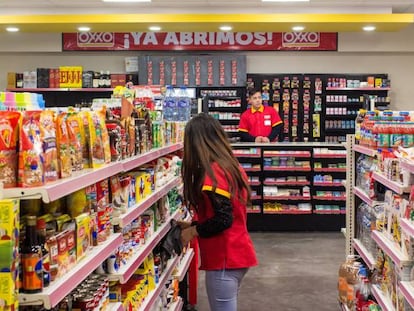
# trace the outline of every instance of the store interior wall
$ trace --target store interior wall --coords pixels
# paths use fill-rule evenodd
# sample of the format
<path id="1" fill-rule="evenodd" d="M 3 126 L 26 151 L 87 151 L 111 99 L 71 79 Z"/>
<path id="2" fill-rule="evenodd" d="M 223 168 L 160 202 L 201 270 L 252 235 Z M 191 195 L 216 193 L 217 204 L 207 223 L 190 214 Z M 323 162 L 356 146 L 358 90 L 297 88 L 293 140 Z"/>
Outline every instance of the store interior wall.
<path id="1" fill-rule="evenodd" d="M 414 69 L 414 40 L 407 40 L 414 31 L 414 26 L 397 33 L 339 33 L 338 38 L 338 52 L 250 52 L 244 51 L 239 53 L 246 55 L 248 73 L 388 73 L 391 80 L 391 108 L 395 110 L 412 110 L 412 85 Z M 8 42 L 0 46 L 0 67 L 2 72 L 0 76 L 0 90 L 4 90 L 6 86 L 6 72 L 21 72 L 27 70 L 33 70 L 40 67 L 52 68 L 64 65 L 80 65 L 89 70 L 108 70 L 114 73 L 125 73 L 124 58 L 130 56 L 146 55 L 145 52 L 124 51 L 110 52 L 61 52 L 61 34 L 0 34 L 0 42 Z M 164 55 L 168 52 L 159 52 L 160 55 Z"/>

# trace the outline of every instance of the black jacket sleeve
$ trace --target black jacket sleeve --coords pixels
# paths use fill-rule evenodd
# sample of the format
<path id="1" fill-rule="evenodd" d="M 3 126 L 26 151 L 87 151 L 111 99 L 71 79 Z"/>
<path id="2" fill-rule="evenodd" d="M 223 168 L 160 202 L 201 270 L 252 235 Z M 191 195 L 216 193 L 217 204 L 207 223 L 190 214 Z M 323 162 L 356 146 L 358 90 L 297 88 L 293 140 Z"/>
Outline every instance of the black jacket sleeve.
<path id="1" fill-rule="evenodd" d="M 247 132 L 239 131 L 239 133 L 241 141 L 246 142 L 255 142 L 255 137 L 251 135 Z"/>
<path id="2" fill-rule="evenodd" d="M 279 136 L 283 127 L 283 123 L 281 123 L 273 127 L 271 132 L 268 137 L 271 142 Z"/>
<path id="3" fill-rule="evenodd" d="M 218 234 L 231 227 L 233 222 L 233 210 L 230 199 L 216 193 L 211 192 L 207 192 L 207 194 L 212 203 L 214 211 L 214 216 L 202 223 L 198 223 L 196 226 L 197 231 L 199 236 L 203 238 L 207 238 Z"/>

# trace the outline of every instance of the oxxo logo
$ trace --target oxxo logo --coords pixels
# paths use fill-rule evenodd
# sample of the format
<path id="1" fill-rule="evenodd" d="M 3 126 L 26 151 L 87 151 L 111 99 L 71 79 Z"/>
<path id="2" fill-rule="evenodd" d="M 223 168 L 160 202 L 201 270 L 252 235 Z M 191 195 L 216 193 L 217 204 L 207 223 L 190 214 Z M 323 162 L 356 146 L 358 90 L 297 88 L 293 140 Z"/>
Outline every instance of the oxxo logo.
<path id="1" fill-rule="evenodd" d="M 110 32 L 83 32 L 77 34 L 77 43 L 79 47 L 113 47 L 115 43 L 115 38 L 114 33 Z"/>
<path id="2" fill-rule="evenodd" d="M 282 42 L 283 47 L 318 47 L 320 44 L 320 34 L 317 32 L 285 32 L 287 33 L 283 33 Z"/>

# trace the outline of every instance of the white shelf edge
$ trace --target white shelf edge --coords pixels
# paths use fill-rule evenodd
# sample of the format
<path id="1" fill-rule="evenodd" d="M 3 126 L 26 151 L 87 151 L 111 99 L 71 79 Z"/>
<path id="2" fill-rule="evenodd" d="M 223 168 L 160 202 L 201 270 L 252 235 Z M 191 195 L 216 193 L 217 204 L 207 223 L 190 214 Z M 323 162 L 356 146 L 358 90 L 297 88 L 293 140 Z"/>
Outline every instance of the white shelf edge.
<path id="1" fill-rule="evenodd" d="M 194 251 L 191 247 L 190 249 L 188 249 L 186 253 L 182 259 L 178 267 L 177 271 L 173 276 L 179 280 L 180 282 L 184 279 L 186 272 L 187 272 L 192 260 L 194 256 Z"/>
<path id="2" fill-rule="evenodd" d="M 410 191 L 410 187 L 405 187 L 401 184 L 400 183 L 389 180 L 382 174 L 378 172 L 373 172 L 373 179 L 379 182 L 390 189 L 399 194 L 402 194 Z"/>
<path id="3" fill-rule="evenodd" d="M 154 192 L 138 203 L 134 206 L 128 209 L 126 213 L 120 216 L 120 227 L 124 227 L 131 223 L 135 219 L 138 217 L 153 204 L 166 195 L 170 190 L 179 185 L 180 181 L 180 177 L 175 177 L 172 181 L 160 188 L 155 190 Z"/>
<path id="4" fill-rule="evenodd" d="M 375 201 L 369 198 L 367 194 L 360 188 L 356 186 L 353 189 L 354 194 L 360 198 L 363 201 L 370 206 L 374 206 L 373 205 Z"/>
<path id="5" fill-rule="evenodd" d="M 413 174 L 414 174 L 414 161 L 409 161 L 411 160 L 402 159 L 404 160 L 400 160 L 401 166 L 401 168 L 406 170 Z"/>
<path id="6" fill-rule="evenodd" d="M 371 157 L 373 157 L 377 155 L 377 151 L 371 148 L 362 145 L 358 145 L 356 143 L 353 147 L 354 151 L 358 152 L 359 153 L 367 155 Z"/>
<path id="7" fill-rule="evenodd" d="M 408 302 L 413 309 L 414 307 L 414 286 L 410 283 L 412 282 L 404 281 L 400 281 L 399 284 L 400 285 L 399 287 L 403 295 Z"/>
<path id="8" fill-rule="evenodd" d="M 410 235 L 412 237 L 414 237 L 414 224 L 407 219 L 403 218 L 400 219 L 400 224 L 403 231 Z"/>
<path id="9" fill-rule="evenodd" d="M 170 307 L 169 306 L 168 311 L 181 311 L 183 307 L 184 303 L 183 299 L 180 297 L 178 297 L 176 301 L 172 303 Z"/>
<path id="10" fill-rule="evenodd" d="M 40 293 L 36 294 L 29 294 L 19 293 L 19 301 L 20 305 L 24 305 L 43 304 L 44 308 L 49 309 L 54 307 L 67 295 L 75 288 L 91 273 L 98 267 L 100 263 L 112 253 L 121 244 L 122 240 L 121 234 L 114 234 L 109 237 L 107 241 L 95 247 L 89 252 L 87 253 L 86 258 L 83 259 L 73 267 L 72 267 L 68 273 L 52 283 Z"/>
<path id="11" fill-rule="evenodd" d="M 154 290 L 148 294 L 148 296 L 144 299 L 143 303 L 139 309 L 141 311 L 150 311 L 155 301 L 161 292 L 162 288 L 163 288 L 167 281 L 171 276 L 174 269 L 177 264 L 179 257 L 177 256 L 175 257 L 170 259 L 168 263 L 167 267 L 164 272 Z"/>
<path id="12" fill-rule="evenodd" d="M 118 303 L 109 303 L 108 308 L 107 310 L 110 311 L 125 311 L 121 302 L 116 302 Z"/>
<path id="13" fill-rule="evenodd" d="M 353 245 L 355 250 L 357 250 L 358 254 L 362 257 L 364 261 L 367 265 L 370 270 L 373 270 L 375 263 L 376 262 L 374 257 L 373 256 L 358 239 L 354 238 L 353 241 Z"/>
<path id="14" fill-rule="evenodd" d="M 371 235 L 374 240 L 383 251 L 390 257 L 397 266 L 403 266 L 411 264 L 411 262 L 408 258 L 404 257 L 400 250 L 386 237 L 385 238 L 384 234 L 378 231 L 374 230 L 375 231 L 372 231 Z"/>
<path id="15" fill-rule="evenodd" d="M 161 240 L 167 233 L 171 227 L 171 220 L 176 218 L 177 214 L 180 214 L 178 209 L 174 214 L 170 216 L 160 228 L 155 232 L 153 234 L 144 245 L 135 252 L 130 259 L 124 266 L 120 268 L 118 272 L 113 274 L 108 274 L 109 281 L 118 281 L 122 284 L 126 283 L 153 249 Z"/>
<path id="16" fill-rule="evenodd" d="M 110 177 L 119 173 L 127 171 L 144 164 L 166 154 L 179 150 L 183 147 L 183 143 L 178 143 L 151 150 L 145 154 L 141 154 L 131 158 L 118 162 L 112 162 L 97 169 L 86 169 L 74 173 L 71 177 L 60 179 L 55 182 L 38 187 L 32 187 L 26 188 L 20 187 L 3 189 L 2 185 L 0 188 L 0 199 L 15 198 L 24 198 L 28 199 L 41 198 L 46 203 L 56 200 L 76 191 L 86 187 L 103 179 Z"/>
<path id="17" fill-rule="evenodd" d="M 374 285 L 370 288 L 372 289 L 372 293 L 379 305 L 381 306 L 382 310 L 383 311 L 396 311 L 390 299 L 391 298 L 386 297 L 379 288 L 375 285 Z"/>

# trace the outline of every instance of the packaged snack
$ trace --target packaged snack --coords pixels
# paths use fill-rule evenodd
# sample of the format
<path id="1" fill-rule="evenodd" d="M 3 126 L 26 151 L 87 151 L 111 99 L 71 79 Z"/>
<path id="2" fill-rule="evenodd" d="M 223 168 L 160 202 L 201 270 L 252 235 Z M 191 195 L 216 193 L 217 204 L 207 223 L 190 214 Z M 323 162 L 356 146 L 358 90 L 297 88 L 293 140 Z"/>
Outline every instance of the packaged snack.
<path id="1" fill-rule="evenodd" d="M 56 133 L 55 116 L 53 111 L 42 111 L 40 117 L 40 122 L 41 138 L 43 147 L 44 175 L 44 179 L 46 183 L 56 181 L 58 178 L 58 169 L 57 152 Z"/>
<path id="2" fill-rule="evenodd" d="M 66 113 L 60 113 L 57 118 L 57 133 L 58 153 L 60 177 L 63 178 L 70 177 L 72 173 L 72 169 L 70 151 L 70 146 L 69 135 L 66 120 Z"/>
<path id="3" fill-rule="evenodd" d="M 42 186 L 44 182 L 43 152 L 43 142 L 41 138 L 41 128 L 40 121 L 41 111 L 26 111 L 21 119 L 19 149 L 19 159 L 18 163 L 19 167 L 18 174 L 18 186 L 25 187 Z"/>
<path id="4" fill-rule="evenodd" d="M 82 138 L 83 126 L 82 122 L 80 118 L 76 112 L 71 111 L 68 114 L 66 119 L 69 136 L 70 145 L 70 154 L 72 167 L 72 171 L 79 171 L 83 169 L 83 153 Z"/>
<path id="5" fill-rule="evenodd" d="M 19 132 L 18 133 L 19 127 L 18 128 L 20 116 L 22 115 L 18 112 L 14 112 L 0 111 L 0 183 L 3 183 L 3 187 L 6 188 L 15 187 L 17 184 L 17 155 L 16 150 Z"/>
<path id="6" fill-rule="evenodd" d="M 105 123 L 105 115 L 103 111 L 98 112 L 94 111 L 89 114 L 90 118 L 89 123 L 89 145 L 91 158 L 91 162 L 92 168 L 98 168 L 107 163 L 111 162 L 111 156 L 109 138 L 107 129 Z"/>
<path id="7" fill-rule="evenodd" d="M 90 155 L 89 150 L 90 152 L 89 141 L 90 141 L 89 128 L 90 112 L 88 111 L 82 111 L 78 113 L 83 129 L 83 131 L 81 131 L 81 136 L 82 142 L 81 140 L 82 148 L 83 168 L 89 168 L 91 167 L 90 160 Z"/>

